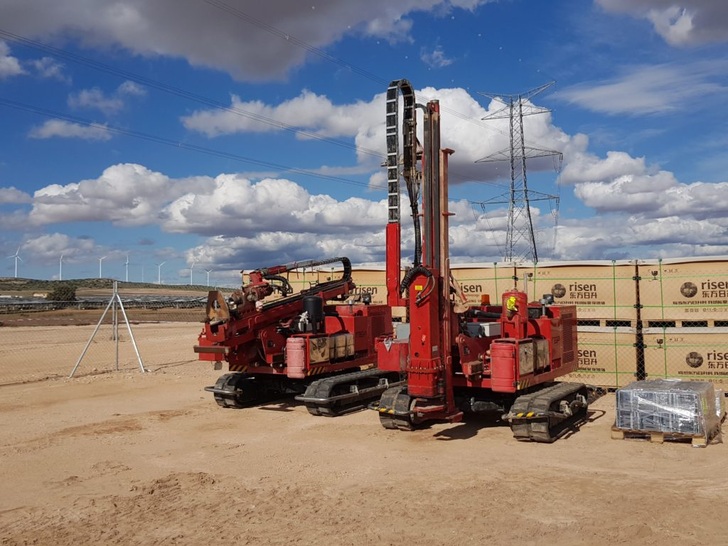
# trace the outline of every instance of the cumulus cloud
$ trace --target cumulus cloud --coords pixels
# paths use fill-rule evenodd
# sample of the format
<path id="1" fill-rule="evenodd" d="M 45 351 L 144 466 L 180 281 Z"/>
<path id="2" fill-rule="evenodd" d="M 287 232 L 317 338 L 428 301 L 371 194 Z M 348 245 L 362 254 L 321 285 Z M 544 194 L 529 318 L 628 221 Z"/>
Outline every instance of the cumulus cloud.
<path id="1" fill-rule="evenodd" d="M 196 262 L 232 267 L 278 261 L 345 255 L 357 262 L 382 262 L 385 250 L 384 231 L 387 215 L 386 199 L 373 200 L 354 197 L 339 201 L 326 194 L 314 194 L 290 180 L 269 178 L 256 181 L 234 174 L 223 174 L 215 178 L 173 179 L 136 164 L 123 164 L 109 167 L 98 178 L 65 185 L 49 185 L 35 193 L 30 218 L 32 225 L 39 227 L 58 223 L 109 222 L 118 226 L 158 225 L 167 232 L 208 236 L 204 245 L 198 246 L 191 255 Z M 450 203 L 455 248 L 469 255 L 482 244 L 467 243 L 467 234 L 475 220 L 470 204 L 463 199 Z M 413 248 L 414 235 L 408 213 L 408 200 L 403 196 L 403 238 L 406 248 Z M 69 247 L 57 241 L 57 249 Z"/>
<path id="2" fill-rule="evenodd" d="M 71 108 L 80 109 L 82 108 L 98 110 L 107 115 L 115 114 L 122 110 L 126 105 L 125 101 L 127 97 L 136 97 L 143 96 L 147 93 L 144 88 L 133 82 L 129 81 L 125 81 L 111 94 L 107 94 L 97 87 L 82 90 L 71 94 L 68 99 L 68 104 Z"/>
<path id="3" fill-rule="evenodd" d="M 64 83 L 70 83 L 71 78 L 64 73 L 65 65 L 50 57 L 44 57 L 37 59 L 28 60 L 23 63 L 17 58 L 10 54 L 10 49 L 6 42 L 0 40 L 0 80 L 20 75 L 32 74 L 41 78 L 58 80 Z"/>
<path id="4" fill-rule="evenodd" d="M 71 0 L 49 3 L 44 0 L 5 0 L 3 25 L 24 36 L 35 37 L 54 35 L 60 39 L 75 38 L 92 47 L 123 47 L 136 54 L 185 58 L 190 64 L 224 70 L 241 80 L 267 80 L 283 78 L 290 69 L 303 63 L 307 56 L 319 54 L 322 48 L 350 33 L 393 41 L 410 40 L 409 33 L 413 23 L 410 14 L 420 11 L 463 9 L 472 10 L 489 0 L 401 0 L 395 3 L 388 0 L 357 0 L 304 3 L 297 0 L 283 0 L 256 3 L 253 16 L 245 0 L 227 0 L 223 2 L 211 2 L 168 0 Z M 190 39 L 191 35 L 205 39 Z"/>
<path id="5" fill-rule="evenodd" d="M 700 99 L 710 95 L 725 94 L 727 88 L 722 84 L 715 81 L 718 77 L 722 78 L 728 67 L 728 60 L 705 60 L 701 61 L 681 64 L 676 63 L 646 66 L 634 66 L 623 69 L 619 75 L 613 78 L 597 82 L 587 82 L 567 87 L 553 94 L 552 98 L 582 107 L 589 110 L 613 115 L 624 114 L 639 115 L 665 113 L 684 108 Z"/>
<path id="6" fill-rule="evenodd" d="M 233 263 L 254 258 L 264 262 L 269 258 L 303 259 L 315 254 L 340 254 L 342 249 L 366 262 L 383 261 L 383 229 L 386 217 L 385 201 L 353 198 L 341 202 L 323 194 L 316 195 L 290 180 L 272 177 L 254 179 L 232 173 L 206 179 L 205 190 L 193 189 L 145 209 L 161 211 L 156 217 L 141 215 L 169 232 L 198 234 L 209 237 L 209 248 L 197 247 L 198 260 L 202 263 L 218 250 Z M 603 158 L 588 152 L 589 141 L 585 135 L 568 135 L 554 125 L 549 115 L 527 117 L 526 124 L 535 146 L 564 151 L 564 167 L 558 182 L 574 188 L 574 196 L 603 217 L 583 220 L 564 229 L 564 224 L 555 232 L 553 219 L 535 206 L 532 210 L 542 259 L 548 256 L 565 259 L 573 252 L 586 259 L 615 258 L 632 253 L 640 245 L 658 244 L 659 235 L 673 230 L 655 232 L 651 226 L 674 223 L 674 218 L 682 218 L 680 226 L 693 230 L 693 237 L 685 232 L 674 244 L 684 245 L 708 236 L 712 249 L 722 244 L 719 238 L 725 214 L 719 195 L 727 189 L 724 183 L 681 184 L 672 173 L 621 151 L 609 151 Z M 484 170 L 474 161 L 508 145 L 507 120 L 495 120 L 495 131 L 479 120 L 503 106 L 495 100 L 484 107 L 462 89 L 425 89 L 418 92 L 421 102 L 437 96 L 448 121 L 443 128 L 443 145 L 458 150 L 451 160 L 451 179 L 459 175 L 462 180 L 483 180 Z M 300 102 L 292 101 L 278 108 L 259 104 L 259 111 L 286 120 L 296 119 L 303 104 L 310 106 L 304 128 L 328 134 L 352 134 L 359 145 L 377 147 L 383 154 L 384 128 L 381 119 L 382 95 L 359 105 L 359 114 L 333 128 L 325 121 L 348 107 L 335 105 L 324 97 L 303 93 Z M 505 209 L 474 213 L 471 203 L 461 200 L 452 203 L 451 249 L 455 258 L 466 261 L 501 259 L 507 226 Z M 252 130 L 243 124 L 227 130 L 243 131 Z M 405 241 L 414 238 L 409 227 L 405 228 Z M 660 253 L 676 247 L 660 243 Z M 405 201 L 402 216 L 408 219 Z M 100 210 L 113 208 L 109 203 Z M 552 253 L 554 238 L 558 243 Z M 474 238 L 473 233 L 487 234 Z"/>
<path id="7" fill-rule="evenodd" d="M 646 166 L 644 158 L 634 158 L 625 152 L 609 151 L 603 160 L 595 155 L 586 153 L 586 141 L 581 149 L 576 154 L 570 155 L 560 177 L 562 183 L 568 184 L 580 182 L 587 182 L 611 180 L 622 176 L 642 174 L 646 172 Z"/>
<path id="8" fill-rule="evenodd" d="M 277 262 L 345 255 L 357 263 L 382 263 L 385 250 L 386 200 L 354 198 L 339 201 L 326 194 L 313 194 L 293 181 L 270 177 L 256 181 L 234 174 L 176 180 L 136 164 L 122 164 L 107 168 L 99 178 L 61 186 L 52 184 L 35 193 L 29 219 L 35 227 L 68 222 L 110 222 L 118 226 L 158 225 L 167 232 L 205 236 L 205 241 L 188 252 L 189 259 L 219 268 L 247 268 Z M 728 183 L 679 183 L 671 173 L 648 166 L 643 159 L 615 151 L 603 159 L 589 156 L 582 161 L 583 172 L 590 180 L 574 184 L 575 196 L 599 213 L 595 218 L 561 219 L 557 230 L 551 217 L 536 207 L 532 208 L 540 259 L 620 259 L 680 255 L 687 247 L 696 255 L 727 250 L 728 216 L 722 197 L 728 189 Z M 454 262 L 493 261 L 502 260 L 507 223 L 507 209 L 477 211 L 464 199 L 451 201 L 450 247 Z M 410 261 L 414 238 L 406 198 L 402 198 L 404 256 Z M 516 241 L 516 255 L 524 246 L 524 241 Z M 60 244 L 55 240 L 56 248 L 82 248 Z"/>
<path id="9" fill-rule="evenodd" d="M 728 4 L 719 0 L 693 0 L 689 1 L 661 0 L 596 0 L 599 5 L 608 12 L 626 14 L 649 21 L 657 33 L 671 45 L 680 46 L 694 45 L 712 42 L 724 42 L 728 40 Z"/>
<path id="10" fill-rule="evenodd" d="M 32 67 L 35 73 L 42 78 L 57 80 L 66 83 L 71 83 L 71 78 L 64 73 L 65 65 L 50 57 L 41 57 L 43 58 L 33 60 L 29 63 Z"/>
<path id="11" fill-rule="evenodd" d="M 17 209 L 6 212 L 4 209 L 0 215 L 0 229 L 4 233 L 9 233 L 24 229 L 28 224 L 27 212 Z"/>
<path id="12" fill-rule="evenodd" d="M 307 231 L 294 232 L 288 231 L 268 231 L 249 234 L 245 236 L 212 236 L 188 252 L 188 260 L 203 263 L 215 264 L 216 268 L 245 269 L 278 263 L 308 259 L 317 259 L 341 256 L 349 257 L 356 264 L 382 265 L 385 258 L 385 222 L 376 226 L 360 227 L 359 229 L 342 231 L 334 229 L 320 233 Z M 403 255 L 403 263 L 411 263 L 414 246 L 414 233 L 411 225 L 405 222 L 402 227 Z M 375 204 L 385 212 L 384 203 Z M 457 252 L 458 259 L 463 260 L 463 254 Z M 478 238 L 478 249 L 482 246 L 480 242 L 482 238 Z M 471 246 L 475 243 L 471 234 Z M 451 245 L 455 241 L 451 235 Z"/>
<path id="13" fill-rule="evenodd" d="M 136 83 L 132 81 L 127 80 L 122 83 L 117 89 L 117 94 L 124 96 L 145 96 L 147 93 L 146 89 Z"/>
<path id="14" fill-rule="evenodd" d="M 80 258 L 85 258 L 97 249 L 96 244 L 92 239 L 86 238 L 74 238 L 62 233 L 50 233 L 48 234 L 42 234 L 28 239 L 23 245 L 23 252 L 33 256 L 34 262 L 47 264 L 50 263 L 57 264 L 61 255 L 66 263 L 75 261 Z"/>
<path id="15" fill-rule="evenodd" d="M 432 68 L 442 68 L 450 65 L 455 61 L 451 58 L 447 57 L 441 45 L 437 45 L 433 50 L 428 50 L 422 49 L 420 57 L 423 62 Z"/>
<path id="16" fill-rule="evenodd" d="M 52 119 L 45 122 L 41 125 L 33 128 L 29 133 L 30 137 L 36 139 L 63 138 L 76 138 L 84 140 L 92 140 L 103 141 L 110 140 L 112 136 L 106 126 L 102 124 L 97 124 L 83 125 L 63 120 L 56 119 Z"/>
<path id="17" fill-rule="evenodd" d="M 268 264 L 322 257 L 347 256 L 355 263 L 380 265 L 384 263 L 386 247 L 385 242 L 386 206 L 385 202 L 371 202 L 366 206 L 377 209 L 377 215 L 382 217 L 375 223 L 360 222 L 356 225 L 330 226 L 326 229 L 318 230 L 303 220 L 300 230 L 291 230 L 290 220 L 284 220 L 285 231 L 268 231 L 262 226 L 259 231 L 248 230 L 244 236 L 232 235 L 221 235 L 211 236 L 188 253 L 188 260 L 200 263 L 212 263 L 221 268 L 250 268 Z M 476 215 L 467 201 L 450 202 L 450 211 L 457 214 L 451 218 L 450 241 L 451 254 L 457 263 L 480 261 L 498 261 L 502 258 L 506 224 L 504 211 Z M 409 217 L 405 214 L 402 227 L 403 263 L 411 263 L 413 258 L 414 232 Z M 348 203 L 339 203 L 344 210 Z"/>
<path id="18" fill-rule="evenodd" d="M 212 180 L 206 177 L 195 177 L 176 180 L 137 164 L 119 164 L 106 169 L 99 178 L 65 185 L 49 185 L 35 192 L 30 218 L 34 224 L 39 225 L 67 222 L 95 222 L 108 221 L 121 226 L 137 226 L 160 222 L 160 210 L 170 202 L 192 191 L 202 193 L 213 190 Z"/>
<path id="19" fill-rule="evenodd" d="M 0 204 L 23 204 L 30 203 L 32 199 L 30 195 L 16 188 L 11 186 L 11 187 L 0 188 Z"/>
<path id="20" fill-rule="evenodd" d="M 4 41 L 0 41 L 0 79 L 8 78 L 19 75 L 24 74 L 25 72 L 17 58 L 10 55 L 10 48 Z"/>
<path id="21" fill-rule="evenodd" d="M 93 88 L 80 91 L 69 96 L 68 105 L 72 108 L 81 108 L 96 109 L 106 114 L 111 114 L 117 112 L 123 108 L 123 101 L 118 97 L 108 97 L 98 88 Z"/>
<path id="22" fill-rule="evenodd" d="M 566 158 L 560 182 L 574 185 L 574 196 L 597 213 L 595 218 L 561 220 L 557 232 L 558 242 L 554 256 L 564 259 L 624 259 L 724 254 L 728 251 L 728 207 L 722 197 L 728 190 L 728 182 L 680 182 L 673 173 L 647 163 L 644 158 L 635 158 L 624 152 L 612 151 L 601 158 L 586 151 L 588 141 L 584 137 L 580 150 Z"/>
<path id="23" fill-rule="evenodd" d="M 238 96 L 232 95 L 230 106 L 224 109 L 199 110 L 181 119 L 187 129 L 194 130 L 212 137 L 226 134 L 250 132 L 267 132 L 299 129 L 310 133 L 315 136 L 331 137 L 352 136 L 356 134 L 362 118 L 371 118 L 376 104 L 360 102 L 353 104 L 336 106 L 327 97 L 303 90 L 299 96 L 282 102 L 274 106 L 265 104 L 261 101 L 242 101 Z M 301 133 L 298 137 L 307 138 L 306 133 Z"/>
<path id="24" fill-rule="evenodd" d="M 348 257 L 355 263 L 382 262 L 385 243 L 383 231 L 375 233 L 364 233 L 353 236 L 345 237 L 333 233 L 320 236 L 310 233 L 269 232 L 243 237 L 212 237 L 189 252 L 190 259 L 203 263 L 214 263 L 218 268 L 244 269 L 307 259 L 317 259 L 342 256 Z"/>
<path id="25" fill-rule="evenodd" d="M 681 183 L 673 173 L 647 163 L 645 158 L 636 158 L 623 151 L 609 151 L 603 159 L 586 151 L 588 140 L 584 138 L 580 147 L 567 157 L 560 179 L 561 184 L 573 184 L 575 196 L 588 206 L 601 213 L 627 213 L 639 216 L 650 221 L 655 218 L 680 216 L 691 217 L 701 220 L 720 221 L 728 207 L 720 196 L 728 189 L 728 182 L 703 182 Z"/>
<path id="26" fill-rule="evenodd" d="M 325 194 L 315 195 L 290 180 L 269 178 L 254 182 L 238 175 L 226 174 L 214 178 L 208 177 L 173 179 L 136 164 L 121 164 L 107 168 L 99 178 L 65 185 L 50 185 L 34 193 L 30 221 L 37 226 L 69 222 L 109 222 L 121 226 L 159 225 L 168 232 L 196 234 L 259 241 L 276 242 L 280 245 L 289 240 L 296 241 L 303 237 L 325 244 L 327 233 L 338 233 L 340 237 L 332 247 L 382 229 L 386 222 L 386 200 L 369 200 L 353 197 L 340 202 Z"/>
<path id="27" fill-rule="evenodd" d="M 359 163 L 376 171 L 369 182 L 372 187 L 385 187 L 383 175 L 379 167 L 385 154 L 385 93 L 375 95 L 372 100 L 336 105 L 329 98 L 304 90 L 300 95 L 276 105 L 268 105 L 261 101 L 244 102 L 234 95 L 229 108 L 199 110 L 182 119 L 186 128 L 211 136 L 240 133 L 281 131 L 286 130 L 295 132 L 299 138 L 330 138 L 353 137 Z M 475 163 L 479 159 L 501 150 L 507 150 L 509 145 L 509 119 L 481 120 L 502 108 L 502 103 L 488 98 L 488 106 L 483 106 L 463 88 L 437 89 L 430 87 L 417 91 L 418 102 L 439 99 L 442 113 L 448 119 L 442 126 L 442 145 L 455 149 L 457 153 L 450 159 L 452 183 L 502 178 L 509 169 L 495 163 Z M 553 125 L 551 114 L 538 115 L 524 118 L 524 126 L 529 136 L 529 145 L 563 152 L 574 146 L 569 136 Z M 553 161 L 547 157 L 530 161 L 529 168 L 535 170 L 554 170 Z"/>
<path id="28" fill-rule="evenodd" d="M 219 175 L 214 182 L 214 187 L 209 194 L 190 193 L 177 199 L 164 209 L 163 227 L 169 232 L 189 232 L 230 236 L 282 231 L 315 234 L 321 234 L 332 231 L 347 232 L 383 226 L 386 222 L 386 209 L 384 201 L 371 201 L 359 198 L 351 198 L 340 202 L 327 195 L 312 195 L 296 183 L 282 179 L 264 179 L 255 183 L 248 179 L 233 175 Z"/>
<path id="29" fill-rule="evenodd" d="M 631 212 L 638 213 L 646 218 L 680 217 L 690 217 L 700 220 L 719 219 L 728 207 L 721 203 L 722 197 L 728 189 L 728 182 L 714 183 L 695 182 L 688 184 L 678 183 L 672 173 L 661 171 L 651 175 L 624 175 L 608 182 L 594 182 L 578 184 L 575 189 L 576 196 L 589 206 L 600 212 Z"/>
<path id="30" fill-rule="evenodd" d="M 572 219 L 560 224 L 558 230 L 556 251 L 554 255 L 556 259 L 580 260 L 585 259 L 610 259 L 661 258 L 687 256 L 704 256 L 725 254 L 728 249 L 726 243 L 726 224 L 719 220 L 705 223 L 692 218 L 667 217 L 656 219 L 647 219 L 638 215 L 607 215 L 593 218 L 587 221 Z"/>

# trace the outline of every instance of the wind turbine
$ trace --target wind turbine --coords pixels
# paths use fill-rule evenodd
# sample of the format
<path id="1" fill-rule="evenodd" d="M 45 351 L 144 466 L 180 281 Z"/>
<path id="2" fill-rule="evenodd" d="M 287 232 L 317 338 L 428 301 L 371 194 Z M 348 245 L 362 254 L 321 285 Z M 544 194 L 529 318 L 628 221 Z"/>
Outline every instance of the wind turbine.
<path id="1" fill-rule="evenodd" d="M 207 279 L 207 284 L 206 284 L 209 288 L 210 282 L 210 273 L 214 270 L 212 269 L 206 269 Z"/>
<path id="2" fill-rule="evenodd" d="M 62 254 L 60 255 L 59 264 L 59 280 L 63 281 L 62 280 L 62 269 L 64 254 Z"/>
<path id="3" fill-rule="evenodd" d="M 14 271 L 14 277 L 17 278 L 18 276 L 18 261 L 24 261 L 19 256 L 19 251 L 21 247 L 19 246 L 15 254 L 7 257 L 9 259 L 14 258 L 15 261 L 14 266 L 15 266 Z"/>
<path id="4" fill-rule="evenodd" d="M 162 262 L 159 264 L 157 264 L 158 270 L 158 284 L 161 284 L 161 270 L 162 266 L 167 262 Z"/>
<path id="5" fill-rule="evenodd" d="M 126 257 L 125 268 L 125 282 L 128 282 L 129 280 L 129 275 L 128 277 L 129 270 L 128 272 L 129 264 L 129 255 L 128 253 Z"/>
<path id="6" fill-rule="evenodd" d="M 109 256 L 104 256 L 99 258 L 99 277 L 97 278 L 101 279 L 102 277 L 102 261 Z"/>
<path id="7" fill-rule="evenodd" d="M 194 264 L 195 266 L 195 264 L 194 260 L 191 264 L 190 269 L 190 287 L 193 283 L 193 277 L 192 279 Z"/>

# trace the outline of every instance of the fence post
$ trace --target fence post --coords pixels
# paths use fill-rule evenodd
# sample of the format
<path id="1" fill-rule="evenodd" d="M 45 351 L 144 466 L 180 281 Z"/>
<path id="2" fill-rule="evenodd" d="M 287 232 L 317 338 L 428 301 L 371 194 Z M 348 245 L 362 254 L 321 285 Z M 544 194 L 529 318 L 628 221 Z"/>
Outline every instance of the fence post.
<path id="1" fill-rule="evenodd" d="M 636 371 L 635 376 L 637 380 L 643 380 L 646 378 L 645 361 L 645 351 L 644 336 L 642 324 L 640 292 L 640 278 L 638 260 L 634 261 L 635 272 L 633 279 L 635 282 L 635 301 L 636 319 L 636 337 L 635 341 L 636 355 Z"/>

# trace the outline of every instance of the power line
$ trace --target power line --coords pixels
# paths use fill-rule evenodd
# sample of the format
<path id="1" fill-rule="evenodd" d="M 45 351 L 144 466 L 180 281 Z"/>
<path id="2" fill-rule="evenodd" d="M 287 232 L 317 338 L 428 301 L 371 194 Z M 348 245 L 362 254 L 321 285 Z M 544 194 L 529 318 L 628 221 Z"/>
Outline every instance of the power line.
<path id="1" fill-rule="evenodd" d="M 306 131 L 265 116 L 227 105 L 215 100 L 160 81 L 131 72 L 115 68 L 107 64 L 1 29 L 0 30 L 1 37 L 99 71 L 128 80 L 202 104 L 265 124 L 319 141 L 350 149 L 382 159 L 384 154 L 373 150 L 353 145 L 343 140 L 330 138 Z M 339 65 L 351 67 L 353 71 L 378 83 L 386 81 L 375 75 L 328 54 L 271 26 L 257 20 L 241 11 L 228 6 L 235 15 L 244 19 L 281 37 L 288 36 L 288 40 L 295 45 L 317 53 L 321 57 Z M 458 173 L 454 168 L 450 175 L 452 180 L 467 181 L 473 178 Z M 475 122 L 472 118 L 458 112 L 443 107 L 442 109 L 466 121 Z M 208 1 L 217 7 L 227 5 L 217 0 Z M 78 120 L 77 122 L 86 125 L 94 125 L 86 120 Z M 117 128 L 114 132 L 125 134 L 122 129 Z M 380 189 L 384 186 L 371 185 L 367 186 Z M 208 149 L 208 153 L 217 155 L 214 150 Z M 158 137 L 147 135 L 148 139 L 153 139 Z M 57 114 L 59 118 L 64 119 L 62 114 Z M 292 172 L 296 172 L 291 168 L 287 168 Z"/>
<path id="2" fill-rule="evenodd" d="M 381 159 L 383 155 L 377 151 L 354 145 L 342 140 L 326 137 L 316 133 L 312 133 L 265 116 L 227 105 L 215 100 L 160 81 L 131 72 L 115 68 L 104 63 L 1 29 L 0 36 L 33 48 L 42 50 L 55 56 L 159 90 L 274 127 L 283 130 L 315 140 L 354 150 L 365 155 L 375 156 Z M 220 0 L 204 0 L 209 4 L 278 37 L 327 61 L 350 70 L 378 84 L 388 83 L 385 79 L 326 52 L 292 35 Z M 485 130 L 489 129 L 507 137 L 504 132 L 496 128 L 486 126 L 478 120 L 442 105 L 443 111 Z M 471 176 L 463 175 L 453 168 L 450 175 L 453 180 L 464 181 L 473 180 Z M 498 186 L 500 182 L 483 182 Z"/>
<path id="3" fill-rule="evenodd" d="M 351 144 L 343 140 L 330 138 L 306 131 L 262 115 L 226 105 L 215 100 L 160 81 L 131 72 L 115 68 L 107 64 L 1 29 L 0 34 L 4 38 L 73 62 L 171 94 L 268 125 L 319 141 L 328 143 L 382 159 L 384 154 L 373 150 Z M 364 70 L 355 67 L 297 39 L 293 38 L 291 42 L 295 45 L 314 51 L 320 56 L 339 65 L 350 67 L 356 72 L 378 83 L 386 81 Z M 234 14 L 281 36 L 282 32 L 253 18 L 243 12 L 227 6 Z M 450 175 L 453 180 L 467 181 L 472 177 L 461 175 L 454 169 Z M 219 7 L 224 4 L 216 0 L 208 0 L 211 4 Z M 468 121 L 474 120 L 456 112 L 457 116 Z M 80 120 L 76 122 L 86 125 L 93 125 L 90 121 Z M 366 186 L 382 190 L 384 186 L 370 185 Z M 115 132 L 122 134 L 123 129 L 117 128 Z M 208 149 L 208 153 L 215 155 L 214 150 Z M 295 172 L 293 168 L 287 168 L 288 171 Z M 61 113 L 56 116 L 63 119 Z M 152 139 L 156 137 L 146 135 Z"/>
<path id="4" fill-rule="evenodd" d="M 328 143 L 382 159 L 383 154 L 374 150 L 350 144 L 344 140 L 326 137 L 285 123 L 263 115 L 227 105 L 216 100 L 136 73 L 116 68 L 104 63 L 0 28 L 0 37 L 50 54 L 93 69 L 177 96 L 267 125 L 315 140 Z M 243 12 L 217 0 L 204 0 L 210 4 L 228 12 L 282 38 L 296 46 L 301 47 L 335 64 L 345 67 L 377 83 L 388 84 L 387 80 L 329 54 L 270 25 L 264 23 Z M 441 109 L 459 118 L 476 124 L 482 128 L 486 127 L 472 118 L 453 110 L 443 107 Z M 503 133 L 495 128 L 495 132 Z"/>
<path id="5" fill-rule="evenodd" d="M 200 146 L 123 128 L 111 125 L 95 123 L 85 119 L 14 101 L 8 99 L 0 98 L 0 104 L 19 110 L 30 112 L 47 117 L 55 118 L 90 127 L 99 128 L 114 133 L 141 139 L 183 149 L 194 151 L 237 161 L 276 169 L 280 171 L 289 172 L 358 186 L 373 187 L 369 184 L 348 179 L 284 165 Z M 384 189 L 384 186 L 373 186 L 379 189 Z"/>
<path id="6" fill-rule="evenodd" d="M 202 104 L 262 123 L 270 126 L 312 139 L 361 152 L 365 154 L 380 158 L 384 155 L 376 151 L 356 146 L 342 140 L 330 138 L 295 127 L 266 116 L 238 108 L 232 107 L 218 101 L 166 83 L 131 72 L 115 68 L 104 63 L 61 49 L 0 29 L 0 37 L 20 43 L 26 46 L 44 51 L 58 57 L 119 77 Z"/>

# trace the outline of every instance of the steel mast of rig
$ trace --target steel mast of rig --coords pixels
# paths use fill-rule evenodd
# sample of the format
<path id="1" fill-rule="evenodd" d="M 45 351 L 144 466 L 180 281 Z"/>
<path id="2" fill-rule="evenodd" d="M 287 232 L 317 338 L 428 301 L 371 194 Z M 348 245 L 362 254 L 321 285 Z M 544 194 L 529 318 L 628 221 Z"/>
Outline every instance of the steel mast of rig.
<path id="1" fill-rule="evenodd" d="M 476 161 L 476 163 L 503 161 L 510 161 L 510 191 L 489 201 L 479 202 L 484 211 L 488 205 L 508 203 L 508 220 L 504 260 L 509 263 L 519 258 L 538 262 L 538 256 L 530 207 L 532 201 L 555 199 L 558 206 L 558 197 L 528 190 L 526 159 L 541 157 L 557 156 L 560 162 L 564 156 L 558 151 L 530 147 L 525 144 L 523 117 L 531 115 L 546 113 L 550 110 L 532 104 L 531 99 L 552 85 L 553 81 L 522 94 L 512 95 L 480 94 L 504 104 L 503 108 L 483 117 L 482 120 L 509 119 L 510 137 L 510 144 L 508 149 L 500 151 Z"/>

